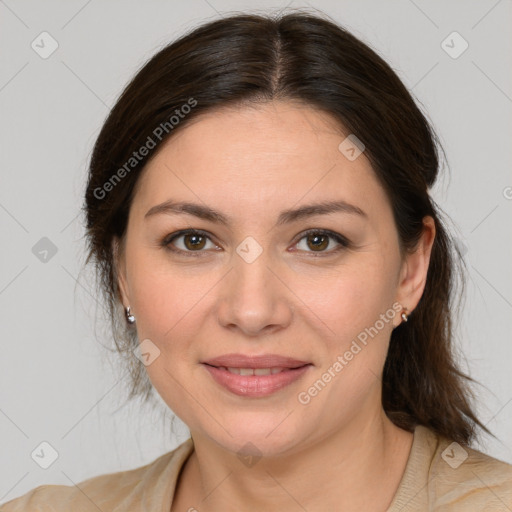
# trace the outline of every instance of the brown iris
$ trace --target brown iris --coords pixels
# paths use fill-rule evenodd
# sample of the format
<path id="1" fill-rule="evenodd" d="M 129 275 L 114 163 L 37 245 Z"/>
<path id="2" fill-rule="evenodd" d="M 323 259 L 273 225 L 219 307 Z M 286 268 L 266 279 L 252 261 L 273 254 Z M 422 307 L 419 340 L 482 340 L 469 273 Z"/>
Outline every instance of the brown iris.
<path id="1" fill-rule="evenodd" d="M 314 244 L 309 248 L 320 249 L 324 249 L 328 246 L 329 242 L 329 238 L 327 235 L 319 234 L 311 234 L 307 235 L 307 241 L 308 245 L 311 241 Z"/>
<path id="2" fill-rule="evenodd" d="M 202 249 L 204 246 L 207 238 L 202 235 L 198 234 L 187 234 L 183 236 L 184 240 L 184 243 L 187 248 L 192 250 L 197 249 Z M 190 243 L 188 242 L 191 241 Z"/>

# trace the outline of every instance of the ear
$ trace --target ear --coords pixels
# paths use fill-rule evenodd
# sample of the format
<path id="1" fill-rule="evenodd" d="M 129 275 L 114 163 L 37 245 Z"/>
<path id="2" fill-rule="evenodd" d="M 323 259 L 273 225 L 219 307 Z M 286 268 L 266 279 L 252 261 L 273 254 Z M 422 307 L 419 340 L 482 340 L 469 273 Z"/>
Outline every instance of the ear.
<path id="1" fill-rule="evenodd" d="M 130 304 L 126 275 L 126 268 L 125 257 L 124 244 L 118 237 L 114 237 L 112 241 L 112 251 L 114 267 L 114 278 L 116 279 L 120 294 L 120 298 L 123 305 L 126 306 Z"/>
<path id="2" fill-rule="evenodd" d="M 436 232 L 434 219 L 430 216 L 423 217 L 423 232 L 415 250 L 411 253 L 407 253 L 402 264 L 396 298 L 397 301 L 410 313 L 415 309 L 420 300 L 424 290 L 426 282 L 432 248 Z"/>

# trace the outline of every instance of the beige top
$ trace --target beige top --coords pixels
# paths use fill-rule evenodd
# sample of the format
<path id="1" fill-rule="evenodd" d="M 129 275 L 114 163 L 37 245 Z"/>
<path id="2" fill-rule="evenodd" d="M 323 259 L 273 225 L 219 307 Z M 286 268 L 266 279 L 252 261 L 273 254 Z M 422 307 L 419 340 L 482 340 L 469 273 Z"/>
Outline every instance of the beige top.
<path id="1" fill-rule="evenodd" d="M 473 449 L 465 448 L 444 438 L 440 438 L 425 426 L 416 426 L 412 446 L 405 471 L 388 512 L 436 511 L 441 512 L 472 512 L 476 511 L 495 512 L 512 511 L 512 466 Z M 146 465 L 135 469 L 93 477 L 74 486 L 54 485 L 42 485 L 15 499 L 0 506 L 0 512 L 30 512 L 34 511 L 55 512 L 109 512 L 136 511 L 169 512 L 173 498 L 179 472 L 194 448 L 192 439 L 188 439 L 174 450 L 163 455 Z"/>

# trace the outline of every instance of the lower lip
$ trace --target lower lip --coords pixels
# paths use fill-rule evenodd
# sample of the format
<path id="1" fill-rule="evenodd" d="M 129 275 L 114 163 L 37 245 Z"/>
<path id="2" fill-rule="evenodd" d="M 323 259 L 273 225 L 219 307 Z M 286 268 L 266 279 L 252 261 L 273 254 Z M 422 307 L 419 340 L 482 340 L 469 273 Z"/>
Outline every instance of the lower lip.
<path id="1" fill-rule="evenodd" d="M 249 376 L 234 374 L 226 370 L 204 364 L 203 365 L 217 383 L 218 383 L 231 392 L 239 396 L 252 397 L 263 397 L 268 396 L 282 389 L 301 378 L 308 370 L 313 365 L 309 364 L 295 369 L 284 370 L 279 373 L 271 375 L 249 375 Z"/>

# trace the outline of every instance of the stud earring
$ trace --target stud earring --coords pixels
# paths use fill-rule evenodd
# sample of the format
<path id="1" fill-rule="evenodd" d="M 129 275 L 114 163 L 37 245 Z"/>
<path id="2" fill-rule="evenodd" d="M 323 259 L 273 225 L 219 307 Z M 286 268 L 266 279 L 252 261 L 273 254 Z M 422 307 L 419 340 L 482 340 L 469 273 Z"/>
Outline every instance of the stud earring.
<path id="1" fill-rule="evenodd" d="M 125 309 L 127 322 L 130 324 L 136 323 L 135 322 L 135 316 L 132 315 L 130 311 L 130 307 L 128 305 Z"/>
<path id="2" fill-rule="evenodd" d="M 406 322 L 408 321 L 408 317 L 407 310 L 405 307 L 404 310 L 401 314 L 401 317 L 405 323 Z"/>

